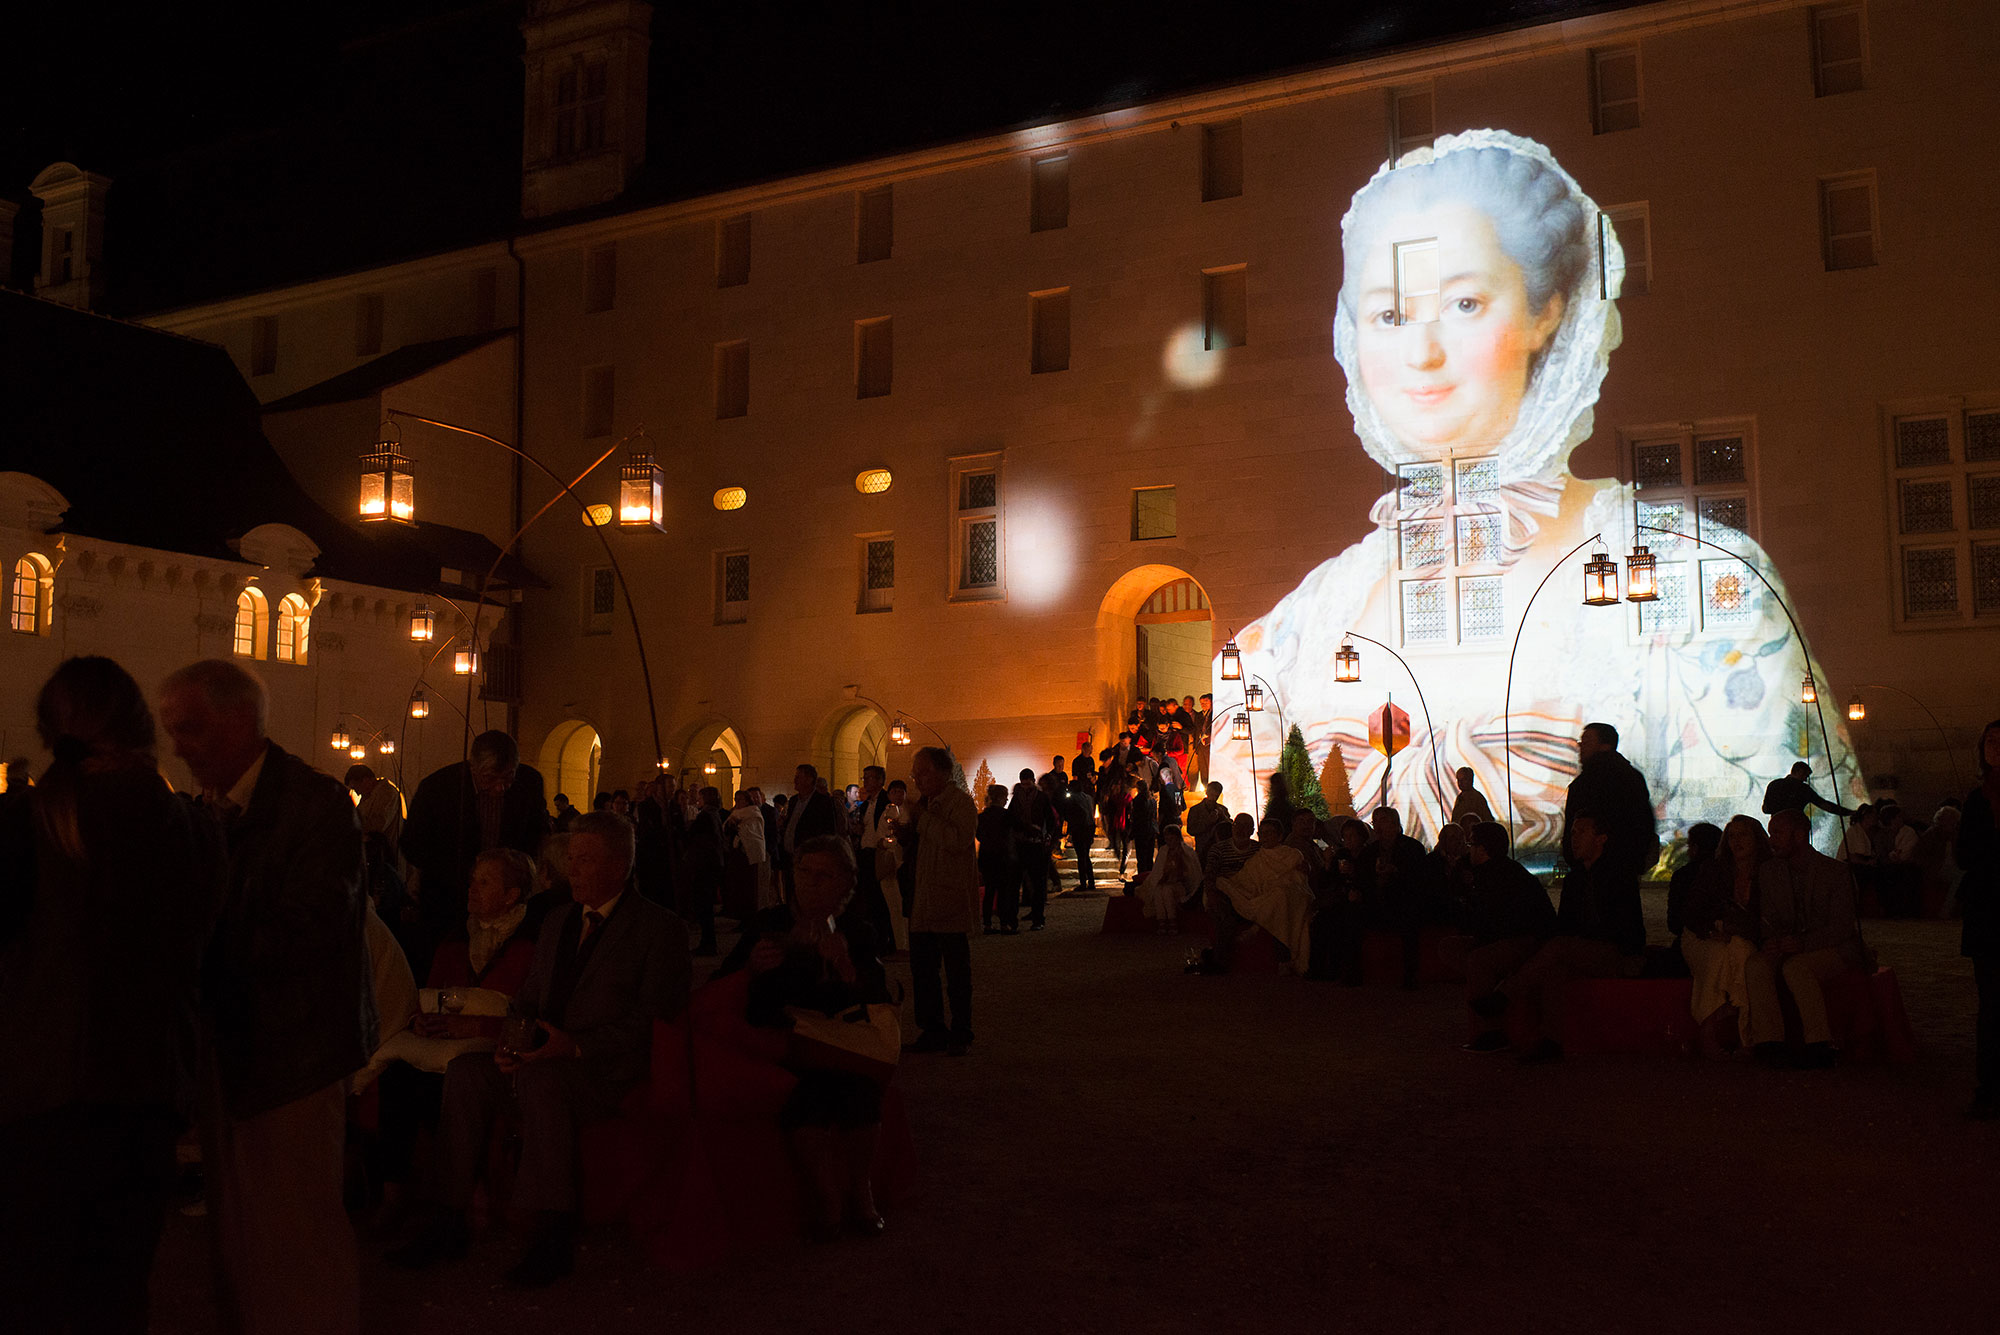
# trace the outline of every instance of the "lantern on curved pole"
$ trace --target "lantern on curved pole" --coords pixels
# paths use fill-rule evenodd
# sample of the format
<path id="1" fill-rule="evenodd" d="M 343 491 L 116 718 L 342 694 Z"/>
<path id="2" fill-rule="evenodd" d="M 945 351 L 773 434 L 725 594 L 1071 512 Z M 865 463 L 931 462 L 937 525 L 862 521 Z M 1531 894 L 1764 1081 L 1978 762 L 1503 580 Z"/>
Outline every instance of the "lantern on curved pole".
<path id="1" fill-rule="evenodd" d="M 412 641 L 418 643 L 428 643 L 434 640 L 435 632 L 435 617 L 426 602 L 420 601 L 412 611 L 409 634 Z"/>
<path id="2" fill-rule="evenodd" d="M 1617 566 L 1603 549 L 1599 549 L 1584 565 L 1584 606 L 1610 606 L 1619 602 Z"/>
<path id="3" fill-rule="evenodd" d="M 1233 719 L 1231 725 L 1231 739 L 1238 741 L 1248 741 L 1251 736 L 1251 726 L 1247 713 L 1238 712 Z"/>
<path id="4" fill-rule="evenodd" d="M 337 723 L 332 731 L 330 739 L 331 749 L 338 751 L 345 751 L 349 749 L 351 744 L 351 735 L 345 727 Z"/>
<path id="5" fill-rule="evenodd" d="M 399 433 L 393 422 L 383 421 L 374 448 L 362 457 L 357 516 L 364 522 L 390 521 L 406 524 L 414 524 L 414 498 L 413 465 L 401 451 Z"/>
<path id="6" fill-rule="evenodd" d="M 427 693 L 420 687 L 413 692 L 409 702 L 409 717 L 420 720 L 427 718 L 430 708 Z"/>
<path id="7" fill-rule="evenodd" d="M 632 453 L 621 471 L 618 522 L 620 529 L 627 531 L 664 531 L 663 497 L 663 472 L 652 453 Z"/>
<path id="8" fill-rule="evenodd" d="M 1818 697 L 1815 678 L 1808 672 L 1801 680 L 1800 691 L 1800 703 L 1805 704 L 1817 704 Z"/>
<path id="9" fill-rule="evenodd" d="M 1633 551 L 1626 559 L 1626 574 L 1627 584 L 1626 601 L 1637 603 L 1657 601 L 1659 596 L 1657 578 L 1656 558 L 1644 544 L 1635 544 Z"/>
<path id="10" fill-rule="evenodd" d="M 1340 683 L 1358 683 L 1361 679 L 1361 668 L 1360 655 L 1350 639 L 1345 638 L 1335 655 L 1334 680 Z"/>
<path id="11" fill-rule="evenodd" d="M 1242 668 L 1241 655 L 1232 633 L 1221 651 L 1220 679 L 1226 681 L 1240 681 L 1242 677 Z"/>
<path id="12" fill-rule="evenodd" d="M 1260 685 L 1253 683 L 1245 687 L 1245 707 L 1248 712 L 1262 712 L 1264 708 L 1264 690 Z"/>

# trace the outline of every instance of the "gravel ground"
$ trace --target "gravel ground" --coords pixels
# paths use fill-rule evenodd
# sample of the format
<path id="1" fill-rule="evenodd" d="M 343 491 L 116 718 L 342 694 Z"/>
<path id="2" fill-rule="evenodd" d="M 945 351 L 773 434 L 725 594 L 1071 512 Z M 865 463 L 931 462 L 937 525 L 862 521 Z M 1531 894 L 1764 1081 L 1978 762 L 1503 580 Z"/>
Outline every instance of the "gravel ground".
<path id="1" fill-rule="evenodd" d="M 1458 1051 L 1464 1020 L 1457 988 L 1347 990 L 1274 976 L 1184 977 L 1185 940 L 1098 936 L 1102 898 L 1055 902 L 1045 933 L 974 940 L 977 1043 L 966 1058 L 910 1058 L 901 1072 L 921 1159 L 922 1195 L 893 1214 L 884 1239 L 787 1249 L 716 1272 L 686 1277 L 656 1270 L 615 1230 L 587 1235 L 575 1277 L 552 1292 L 522 1296 L 497 1285 L 516 1241 L 488 1236 L 464 1264 L 414 1277 L 383 1267 L 364 1238 L 364 1328 L 382 1332 L 647 1331 L 1150 1331 L 1591 1331 L 1990 1330 L 1999 1325 L 1996 1201 L 2000 1125 L 1965 1123 L 1973 992 L 1954 923 L 1869 924 L 1870 939 L 1899 974 L 1924 1053 L 1914 1066 L 1776 1074 L 1741 1063 L 1589 1058 L 1537 1069 Z M 173 1218 L 156 1279 L 156 1331 L 212 1330 L 200 1221 Z"/>

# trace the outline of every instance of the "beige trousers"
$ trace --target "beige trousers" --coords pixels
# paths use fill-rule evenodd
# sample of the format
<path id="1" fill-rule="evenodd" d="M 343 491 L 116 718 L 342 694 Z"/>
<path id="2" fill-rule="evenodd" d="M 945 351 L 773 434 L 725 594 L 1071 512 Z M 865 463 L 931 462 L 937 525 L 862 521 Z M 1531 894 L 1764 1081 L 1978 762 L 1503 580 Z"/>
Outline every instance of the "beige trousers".
<path id="1" fill-rule="evenodd" d="M 1751 1043 L 1782 1042 L 1785 1036 L 1776 983 L 1780 973 L 1800 1015 L 1803 1041 L 1809 1044 L 1832 1041 L 1821 984 L 1852 966 L 1839 950 L 1823 949 L 1785 957 L 1775 968 L 1770 957 L 1759 953 L 1749 958 L 1744 966 L 1745 984 L 1751 1000 Z"/>
<path id="2" fill-rule="evenodd" d="M 259 1115 L 240 1119 L 228 1116 L 213 1077 L 202 1119 L 204 1181 L 214 1234 L 218 1305 L 223 1330 L 242 1335 L 356 1335 L 359 1329 L 358 1266 L 354 1235 L 342 1199 L 345 1122 L 345 1080 Z"/>
<path id="3" fill-rule="evenodd" d="M 1682 952 L 1693 978 L 1691 1015 L 1700 1023 L 1726 1004 L 1733 1004 L 1739 1009 L 1738 1023 L 1741 1042 L 1754 1042 L 1752 1020 L 1753 1000 L 1745 981 L 1745 971 L 1748 961 L 1756 956 L 1756 946 L 1745 938 L 1733 936 L 1721 942 L 1699 938 L 1690 930 L 1681 935 Z"/>

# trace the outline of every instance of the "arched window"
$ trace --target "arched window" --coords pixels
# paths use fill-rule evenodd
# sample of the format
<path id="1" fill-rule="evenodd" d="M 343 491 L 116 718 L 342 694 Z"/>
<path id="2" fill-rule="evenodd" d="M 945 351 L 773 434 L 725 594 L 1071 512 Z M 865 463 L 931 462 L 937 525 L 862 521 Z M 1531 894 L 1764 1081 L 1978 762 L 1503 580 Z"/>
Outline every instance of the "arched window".
<path id="1" fill-rule="evenodd" d="M 276 637 L 276 656 L 279 661 L 304 665 L 308 660 L 310 612 L 303 598 L 294 594 L 284 597 L 279 604 Z"/>
<path id="2" fill-rule="evenodd" d="M 15 562 L 9 603 L 10 625 L 15 632 L 37 635 L 48 635 L 52 624 L 53 568 L 45 558 L 35 553 L 29 553 Z"/>
<path id="3" fill-rule="evenodd" d="M 253 587 L 242 590 L 237 600 L 234 628 L 233 651 L 236 656 L 264 659 L 267 655 L 269 640 L 268 604 L 261 590 Z"/>

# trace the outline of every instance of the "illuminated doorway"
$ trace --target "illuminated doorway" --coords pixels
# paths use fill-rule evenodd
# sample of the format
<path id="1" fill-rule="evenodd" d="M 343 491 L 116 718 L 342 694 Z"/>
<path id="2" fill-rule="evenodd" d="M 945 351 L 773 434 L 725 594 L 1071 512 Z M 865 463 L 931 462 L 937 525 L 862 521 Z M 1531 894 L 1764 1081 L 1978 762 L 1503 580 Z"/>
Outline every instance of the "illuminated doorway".
<path id="1" fill-rule="evenodd" d="M 1113 734 L 1121 727 L 1135 700 L 1151 696 L 1198 696 L 1211 691 L 1210 666 L 1213 650 L 1213 614 L 1205 590 L 1189 572 L 1171 565 L 1157 564 L 1133 568 L 1113 584 L 1102 600 L 1096 623 L 1096 652 L 1103 718 Z"/>
<path id="2" fill-rule="evenodd" d="M 850 784 L 860 784 L 863 767 L 876 764 L 891 771 L 888 741 L 888 723 L 874 706 L 858 702 L 848 702 L 833 712 L 822 724 L 815 739 L 814 762 L 832 790 L 837 791 Z M 907 755 L 897 757 L 907 766 Z M 898 747 L 896 751 L 907 752 L 909 748 Z"/>
<path id="3" fill-rule="evenodd" d="M 548 736 L 541 751 L 540 767 L 544 777 L 545 792 L 550 799 L 558 792 L 565 794 L 575 806 L 582 810 L 590 810 L 600 782 L 602 753 L 601 739 L 593 726 L 581 721 L 572 720 L 557 726 Z"/>

